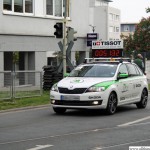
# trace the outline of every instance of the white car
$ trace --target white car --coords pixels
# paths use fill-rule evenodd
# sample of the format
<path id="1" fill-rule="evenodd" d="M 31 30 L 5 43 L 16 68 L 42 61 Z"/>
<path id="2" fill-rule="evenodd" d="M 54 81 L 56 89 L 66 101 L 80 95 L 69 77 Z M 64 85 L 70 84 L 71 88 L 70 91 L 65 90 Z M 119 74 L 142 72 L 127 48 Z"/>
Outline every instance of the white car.
<path id="1" fill-rule="evenodd" d="M 147 104 L 148 98 L 148 85 L 146 76 L 142 72 L 136 64 L 130 62 L 116 61 L 105 61 L 101 62 L 97 62 L 82 64 L 76 67 L 69 75 L 69 76 L 54 84 L 50 91 L 50 96 L 51 102 L 54 112 L 59 113 L 64 113 L 68 109 L 96 109 L 105 108 L 108 114 L 113 114 L 116 112 L 117 106 L 128 104 L 136 104 L 137 108 L 145 108 Z"/>

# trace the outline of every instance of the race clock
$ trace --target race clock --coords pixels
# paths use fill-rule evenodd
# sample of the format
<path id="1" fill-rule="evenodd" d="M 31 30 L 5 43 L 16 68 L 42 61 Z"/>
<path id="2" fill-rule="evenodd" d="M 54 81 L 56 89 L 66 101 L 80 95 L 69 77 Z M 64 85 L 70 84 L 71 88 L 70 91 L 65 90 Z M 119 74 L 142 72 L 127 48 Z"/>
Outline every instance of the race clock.
<path id="1" fill-rule="evenodd" d="M 123 49 L 93 49 L 92 52 L 92 56 L 93 58 L 108 57 L 122 57 L 123 55 Z"/>

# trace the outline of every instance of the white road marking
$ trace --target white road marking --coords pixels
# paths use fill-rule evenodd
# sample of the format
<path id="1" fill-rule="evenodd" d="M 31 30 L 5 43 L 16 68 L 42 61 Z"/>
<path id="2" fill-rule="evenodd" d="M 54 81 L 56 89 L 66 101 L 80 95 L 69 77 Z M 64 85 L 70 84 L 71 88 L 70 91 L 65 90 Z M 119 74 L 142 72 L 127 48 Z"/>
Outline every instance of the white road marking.
<path id="1" fill-rule="evenodd" d="M 19 143 L 24 142 L 33 141 L 45 139 L 52 138 L 57 138 L 65 136 L 77 135 L 82 134 L 94 132 L 106 131 L 109 130 L 123 128 L 128 127 L 130 126 L 115 126 L 113 127 L 103 128 L 91 130 L 87 130 L 78 132 L 74 132 L 66 134 L 58 135 L 60 134 L 56 135 L 53 135 L 41 137 L 34 138 L 21 140 L 12 141 L 4 142 L 0 143 L 0 145 L 3 145 L 15 143 Z M 145 125 L 150 124 L 150 122 L 146 122 L 146 123 L 133 124 L 129 125 L 132 126 Z"/>
<path id="2" fill-rule="evenodd" d="M 112 148 L 122 146 L 128 145 L 135 144 L 139 143 L 144 142 L 150 141 L 150 139 L 146 139 L 142 140 L 136 141 L 125 143 L 119 144 L 110 146 L 100 147 L 96 147 L 91 150 L 99 150 Z"/>
<path id="3" fill-rule="evenodd" d="M 148 116 L 143 118 L 142 118 L 134 121 L 125 123 L 123 124 L 118 125 L 118 127 L 128 126 L 136 123 L 142 122 L 142 121 L 150 119 L 150 116 Z"/>
<path id="4" fill-rule="evenodd" d="M 27 149 L 28 150 L 38 150 L 43 149 L 54 146 L 52 145 L 36 145 L 36 147 L 35 148 Z"/>
<path id="5" fill-rule="evenodd" d="M 46 136 L 37 138 L 25 139 L 24 140 L 12 141 L 8 142 L 0 143 L 0 145 L 3 145 L 15 143 L 19 143 L 23 142 L 34 141 L 44 139 L 53 138 L 57 138 L 65 136 L 76 135 L 88 133 L 94 132 L 98 131 L 96 132 L 107 130 L 118 128 L 121 128 L 116 126 L 115 127 L 107 128 L 98 129 L 94 130 L 87 130 L 79 132 L 74 132 L 66 134 L 58 135 L 60 134 L 56 135 Z"/>

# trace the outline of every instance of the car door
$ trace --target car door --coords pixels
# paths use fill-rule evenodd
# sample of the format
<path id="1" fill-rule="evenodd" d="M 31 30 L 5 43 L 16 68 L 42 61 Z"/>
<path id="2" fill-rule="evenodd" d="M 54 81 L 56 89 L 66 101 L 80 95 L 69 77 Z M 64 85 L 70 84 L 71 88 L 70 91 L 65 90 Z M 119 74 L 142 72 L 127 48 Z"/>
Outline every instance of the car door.
<path id="1" fill-rule="evenodd" d="M 135 100 L 135 101 L 141 97 L 142 88 L 142 84 L 143 74 L 140 70 L 141 69 L 137 69 L 139 68 L 134 64 L 127 64 L 127 65 L 129 72 L 129 76 L 131 77 L 133 85 L 133 87 L 131 91 L 131 100 Z"/>
<path id="2" fill-rule="evenodd" d="M 118 104 L 124 104 L 128 102 L 130 100 L 131 96 L 131 92 L 133 84 L 132 79 L 130 77 L 119 79 L 118 80 L 118 85 L 117 83 L 119 99 L 118 100 Z M 118 75 L 121 74 L 128 74 L 128 70 L 126 65 L 124 64 L 123 64 L 119 67 L 118 71 Z"/>

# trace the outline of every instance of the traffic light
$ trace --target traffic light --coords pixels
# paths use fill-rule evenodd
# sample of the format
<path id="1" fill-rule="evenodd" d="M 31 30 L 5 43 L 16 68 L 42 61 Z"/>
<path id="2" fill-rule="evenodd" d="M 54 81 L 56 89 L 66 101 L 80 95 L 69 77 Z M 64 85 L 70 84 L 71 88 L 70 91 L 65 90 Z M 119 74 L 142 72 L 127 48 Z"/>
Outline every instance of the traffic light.
<path id="1" fill-rule="evenodd" d="M 77 33 L 78 32 L 73 29 L 75 28 L 68 27 L 67 32 L 67 44 L 68 44 L 72 41 L 76 41 L 77 39 L 78 38 L 73 35 Z"/>
<path id="2" fill-rule="evenodd" d="M 63 38 L 63 23 L 61 22 L 59 22 L 55 24 L 54 27 L 56 30 L 54 33 L 54 34 L 56 37 L 57 38 Z"/>

